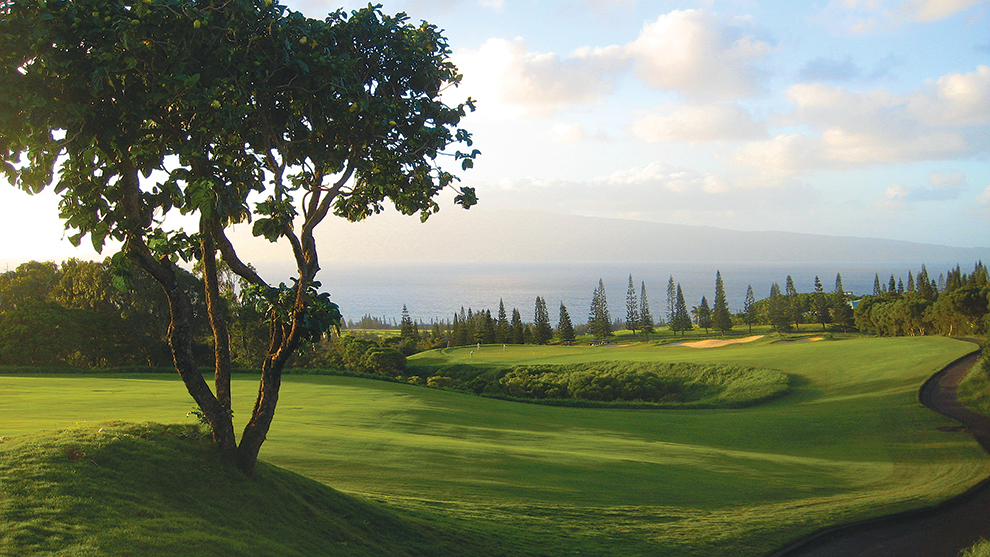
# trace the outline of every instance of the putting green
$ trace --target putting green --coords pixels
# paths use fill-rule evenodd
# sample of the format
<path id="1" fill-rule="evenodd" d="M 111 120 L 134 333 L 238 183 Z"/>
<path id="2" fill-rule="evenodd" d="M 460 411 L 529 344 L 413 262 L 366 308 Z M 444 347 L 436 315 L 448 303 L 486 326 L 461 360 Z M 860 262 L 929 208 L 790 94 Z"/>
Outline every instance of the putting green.
<path id="1" fill-rule="evenodd" d="M 717 362 L 778 369 L 792 375 L 793 392 L 771 403 L 739 410 L 625 410 L 562 408 L 501 401 L 401 384 L 328 376 L 288 376 L 284 383 L 278 413 L 261 458 L 341 489 L 412 510 L 448 514 L 472 529 L 491 523 L 518 532 L 517 545 L 540 539 L 551 555 L 579 550 L 586 554 L 759 555 L 824 526 L 931 504 L 959 493 L 990 474 L 990 459 L 966 433 L 947 431 L 955 423 L 923 408 L 917 400 L 917 389 L 934 371 L 971 350 L 973 345 L 940 337 L 924 338 L 856 339 L 774 345 L 766 339 L 709 350 L 641 345 L 618 347 L 487 347 L 424 353 L 414 359 L 435 364 L 513 365 L 517 363 L 568 363 L 606 360 Z M 181 422 L 192 405 L 178 380 L 170 377 L 2 376 L 0 386 L 7 395 L 0 402 L 0 436 L 111 420 Z M 256 383 L 250 376 L 234 380 L 235 418 L 248 415 Z"/>

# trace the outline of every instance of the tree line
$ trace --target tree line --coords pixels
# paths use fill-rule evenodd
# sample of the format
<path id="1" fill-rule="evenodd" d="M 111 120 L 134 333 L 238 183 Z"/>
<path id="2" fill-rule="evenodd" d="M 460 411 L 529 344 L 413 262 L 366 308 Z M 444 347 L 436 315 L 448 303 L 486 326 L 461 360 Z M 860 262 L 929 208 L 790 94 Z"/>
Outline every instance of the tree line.
<path id="1" fill-rule="evenodd" d="M 790 275 L 782 287 L 774 281 L 766 297 L 758 300 L 749 284 L 742 309 L 734 313 L 728 307 L 721 272 L 716 272 L 713 303 L 704 295 L 697 305 L 688 306 L 681 285 L 669 276 L 661 317 L 654 319 L 645 281 L 636 282 L 629 275 L 624 318 L 612 318 L 603 280 L 599 280 L 592 296 L 587 322 L 575 325 L 565 304 L 560 302 L 554 323 L 544 297 L 536 296 L 530 320 L 517 308 L 507 308 L 501 299 L 496 310 L 463 308 L 445 321 L 426 324 L 413 321 L 404 305 L 399 323 L 366 315 L 349 326 L 362 329 L 398 329 L 398 334 L 361 337 L 355 330 L 308 345 L 298 350 L 290 365 L 297 367 L 334 367 L 359 372 L 372 370 L 399 375 L 405 367 L 404 357 L 425 349 L 480 344 L 524 344 L 573 343 L 580 335 L 590 335 L 592 342 L 605 342 L 622 328 L 648 339 L 663 327 L 676 336 L 696 328 L 723 334 L 739 326 L 768 325 L 779 333 L 800 330 L 806 326 L 888 335 L 981 335 L 990 330 L 990 288 L 986 266 L 979 261 L 971 273 L 963 273 L 959 266 L 933 279 L 925 266 L 905 278 L 875 276 L 873 293 L 855 298 L 843 287 L 841 274 L 836 274 L 834 287 L 827 292 L 818 276 L 811 290 L 801 293 Z M 0 365 L 46 366 L 63 365 L 85 368 L 136 366 L 171 366 L 172 355 L 164 338 L 169 326 L 168 305 L 160 286 L 143 273 L 135 272 L 123 282 L 113 261 L 94 262 L 70 259 L 62 263 L 30 261 L 0 275 Z M 218 288 L 229 330 L 229 342 L 234 368 L 257 369 L 267 352 L 268 333 L 263 301 L 231 272 L 221 268 Z M 205 300 L 202 296 L 192 299 L 194 352 L 205 359 L 215 350 Z M 199 267 L 180 273 L 180 280 L 195 291 L 202 285 Z"/>

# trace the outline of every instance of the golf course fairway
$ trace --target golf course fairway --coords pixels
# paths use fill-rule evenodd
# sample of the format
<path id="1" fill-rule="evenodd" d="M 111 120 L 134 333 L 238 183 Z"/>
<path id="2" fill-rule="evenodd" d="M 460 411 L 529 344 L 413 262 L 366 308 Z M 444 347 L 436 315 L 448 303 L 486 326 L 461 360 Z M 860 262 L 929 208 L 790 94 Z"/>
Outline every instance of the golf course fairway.
<path id="1" fill-rule="evenodd" d="M 336 488 L 417 516 L 444 515 L 444 520 L 498 542 L 508 555 L 763 555 L 823 527 L 930 505 L 960 493 L 990 475 L 990 458 L 956 423 L 921 406 L 917 391 L 928 377 L 975 346 L 943 337 L 855 338 L 775 344 L 766 338 L 712 349 L 636 344 L 625 346 L 481 346 L 426 352 L 410 358 L 410 364 L 461 364 L 508 367 L 521 364 L 617 361 L 723 363 L 776 369 L 791 375 L 790 393 L 751 408 L 712 410 L 633 410 L 557 407 L 506 401 L 404 384 L 336 376 L 288 375 L 283 383 L 278 413 L 260 458 Z M 44 375 L 0 375 L 0 437 L 45 430 L 97 425 L 106 420 L 185 422 L 192 403 L 179 380 L 171 375 Z M 248 415 L 257 386 L 254 375 L 234 378 L 235 420 Z"/>

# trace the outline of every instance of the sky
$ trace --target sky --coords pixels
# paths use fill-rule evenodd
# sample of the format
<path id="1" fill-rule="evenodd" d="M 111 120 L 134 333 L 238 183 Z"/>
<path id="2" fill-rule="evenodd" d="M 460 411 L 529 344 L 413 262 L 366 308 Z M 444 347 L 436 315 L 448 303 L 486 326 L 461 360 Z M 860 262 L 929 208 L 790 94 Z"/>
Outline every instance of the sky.
<path id="1" fill-rule="evenodd" d="M 717 227 L 745 231 L 779 231 L 901 240 L 964 247 L 990 247 L 990 0 L 687 1 L 607 0 L 383 0 L 383 12 L 406 12 L 414 23 L 423 19 L 443 29 L 464 81 L 443 94 L 450 105 L 471 97 L 479 108 L 462 122 L 482 154 L 471 171 L 459 172 L 463 184 L 476 187 L 480 210 L 497 212 L 512 209 Z M 0 260 L 88 256 L 87 250 L 75 251 L 64 242 L 53 195 L 33 196 L 0 187 L 0 232 L 8 239 L 0 249 Z M 339 7 L 350 10 L 367 4 L 363 1 L 287 0 L 288 6 L 316 19 Z M 419 220 L 394 219 L 397 233 Z M 441 212 L 458 210 L 446 199 Z"/>

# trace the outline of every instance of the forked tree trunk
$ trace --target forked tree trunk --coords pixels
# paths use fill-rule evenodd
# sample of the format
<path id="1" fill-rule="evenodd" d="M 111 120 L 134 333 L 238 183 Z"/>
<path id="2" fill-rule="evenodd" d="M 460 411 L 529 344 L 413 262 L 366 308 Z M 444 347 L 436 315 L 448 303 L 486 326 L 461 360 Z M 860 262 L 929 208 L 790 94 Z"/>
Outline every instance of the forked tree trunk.
<path id="1" fill-rule="evenodd" d="M 128 258 L 136 265 L 150 274 L 163 289 L 167 299 L 170 313 L 170 322 L 167 338 L 172 354 L 175 368 L 190 394 L 203 413 L 213 430 L 213 441 L 226 458 L 234 458 L 236 445 L 231 417 L 228 408 L 224 407 L 210 389 L 197 366 L 193 354 L 193 308 L 189 296 L 181 286 L 173 264 L 169 262 L 156 259 L 141 240 L 130 238 L 125 248 Z"/>

